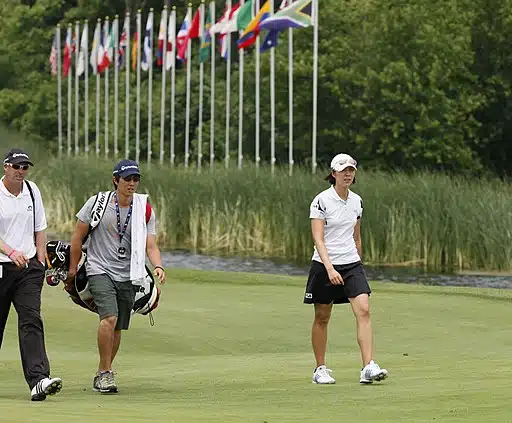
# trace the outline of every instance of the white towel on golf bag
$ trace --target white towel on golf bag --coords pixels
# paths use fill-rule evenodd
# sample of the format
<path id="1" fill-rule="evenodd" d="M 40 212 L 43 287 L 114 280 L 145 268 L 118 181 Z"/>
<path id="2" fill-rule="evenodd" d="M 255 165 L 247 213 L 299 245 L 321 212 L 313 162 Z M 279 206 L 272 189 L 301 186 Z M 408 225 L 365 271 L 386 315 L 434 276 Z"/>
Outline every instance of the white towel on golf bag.
<path id="1" fill-rule="evenodd" d="M 130 279 L 133 281 L 143 279 L 146 274 L 145 266 L 146 250 L 147 229 L 146 220 L 146 213 L 147 195 L 134 193 L 131 229 L 131 252 L 130 275 Z"/>

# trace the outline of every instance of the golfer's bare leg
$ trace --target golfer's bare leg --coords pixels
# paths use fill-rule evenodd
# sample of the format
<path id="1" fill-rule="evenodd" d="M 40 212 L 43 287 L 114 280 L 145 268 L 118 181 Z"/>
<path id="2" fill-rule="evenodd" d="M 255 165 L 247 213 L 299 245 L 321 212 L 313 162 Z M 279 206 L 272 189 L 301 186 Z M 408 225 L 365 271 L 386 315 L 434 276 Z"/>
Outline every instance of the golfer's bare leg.
<path id="1" fill-rule="evenodd" d="M 368 294 L 362 294 L 354 298 L 349 298 L 352 308 L 352 310 L 356 319 L 357 337 L 358 344 L 360 348 L 363 367 L 367 365 L 371 361 L 373 353 L 373 344 L 372 329 L 370 317 L 370 313 L 369 298 Z"/>
<path id="2" fill-rule="evenodd" d="M 325 364 L 325 360 L 327 340 L 327 335 L 328 325 L 332 309 L 332 303 L 330 304 L 314 304 L 315 315 L 312 327 L 312 345 L 317 367 Z"/>
<path id="3" fill-rule="evenodd" d="M 113 362 L 119 349 L 121 338 L 121 330 L 115 330 L 114 333 L 113 345 L 111 359 L 111 366 Z"/>
<path id="4" fill-rule="evenodd" d="M 98 332 L 98 349 L 100 357 L 99 365 L 98 370 L 100 372 L 107 371 L 111 370 L 112 364 L 112 358 L 114 347 L 114 331 L 117 321 L 117 316 L 110 316 L 101 320 L 99 325 Z"/>

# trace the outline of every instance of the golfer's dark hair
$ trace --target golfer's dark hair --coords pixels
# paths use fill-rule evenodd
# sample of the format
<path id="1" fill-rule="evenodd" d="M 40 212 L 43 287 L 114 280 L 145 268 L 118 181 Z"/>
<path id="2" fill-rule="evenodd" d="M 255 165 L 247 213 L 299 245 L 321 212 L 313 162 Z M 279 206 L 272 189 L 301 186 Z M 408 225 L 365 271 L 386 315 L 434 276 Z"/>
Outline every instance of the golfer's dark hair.
<path id="1" fill-rule="evenodd" d="M 117 190 L 118 185 L 120 177 L 118 176 L 114 176 L 113 178 L 113 182 L 114 190 Z"/>

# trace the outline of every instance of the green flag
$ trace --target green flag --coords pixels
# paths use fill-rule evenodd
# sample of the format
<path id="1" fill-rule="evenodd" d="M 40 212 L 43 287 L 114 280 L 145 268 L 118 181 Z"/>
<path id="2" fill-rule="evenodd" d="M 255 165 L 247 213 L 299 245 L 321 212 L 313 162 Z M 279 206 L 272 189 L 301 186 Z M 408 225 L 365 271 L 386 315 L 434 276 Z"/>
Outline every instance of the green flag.
<path id="1" fill-rule="evenodd" d="M 203 34 L 201 41 L 200 56 L 200 62 L 202 63 L 208 60 L 210 56 L 211 48 L 211 38 L 210 31 L 212 24 L 211 15 L 210 10 L 204 25 Z"/>
<path id="2" fill-rule="evenodd" d="M 237 30 L 241 31 L 245 30 L 251 21 L 253 17 L 252 18 L 252 13 L 253 5 L 252 0 L 248 0 L 243 6 L 241 6 L 238 12 L 237 17 Z"/>

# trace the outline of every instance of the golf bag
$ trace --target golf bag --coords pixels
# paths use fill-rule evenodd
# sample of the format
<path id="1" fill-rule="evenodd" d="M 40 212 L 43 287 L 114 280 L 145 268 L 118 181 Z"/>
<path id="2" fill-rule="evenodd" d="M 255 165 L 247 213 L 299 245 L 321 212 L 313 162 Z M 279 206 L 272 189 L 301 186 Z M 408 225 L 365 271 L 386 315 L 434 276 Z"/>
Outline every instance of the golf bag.
<path id="1" fill-rule="evenodd" d="M 45 277 L 48 284 L 52 286 L 56 286 L 61 282 L 68 280 L 68 273 L 70 258 L 70 244 L 60 241 L 49 241 L 46 245 L 46 272 Z M 132 310 L 132 314 L 141 314 L 146 315 L 157 308 L 160 295 L 160 288 L 156 285 L 150 269 L 146 266 L 146 274 L 144 279 L 132 282 L 136 291 L 135 302 Z M 94 302 L 89 288 L 85 266 L 87 258 L 86 252 L 82 251 L 82 255 L 78 265 L 78 270 L 73 282 L 65 284 L 65 289 L 74 303 L 90 311 L 97 313 L 97 307 Z"/>

